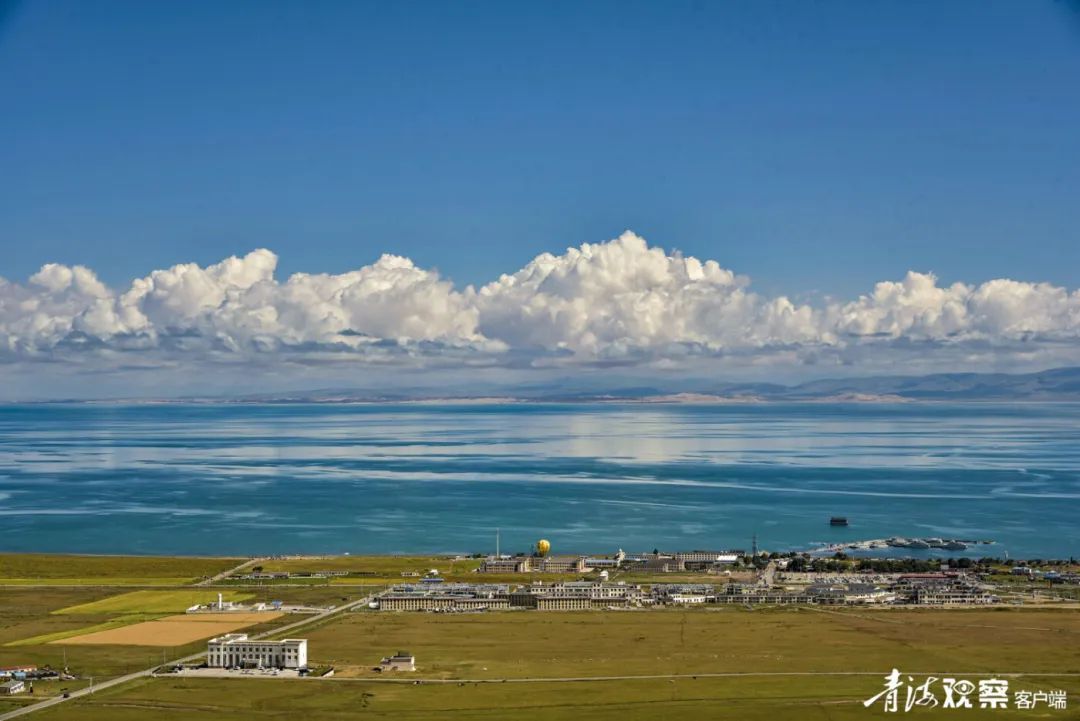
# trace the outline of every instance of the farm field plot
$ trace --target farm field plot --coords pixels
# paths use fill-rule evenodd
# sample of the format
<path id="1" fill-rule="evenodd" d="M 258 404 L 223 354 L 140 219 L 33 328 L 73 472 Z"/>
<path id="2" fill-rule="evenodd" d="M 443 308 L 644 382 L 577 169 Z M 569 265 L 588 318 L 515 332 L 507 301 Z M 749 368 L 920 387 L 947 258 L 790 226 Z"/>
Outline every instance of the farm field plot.
<path id="1" fill-rule="evenodd" d="M 139 623 L 144 621 L 153 620 L 157 616 L 135 615 L 133 616 L 122 616 L 88 626 L 84 625 L 86 621 L 80 621 L 78 625 L 8 642 L 4 645 L 10 647 L 33 646 L 44 644 L 61 642 L 67 639 L 87 634 Z"/>
<path id="2" fill-rule="evenodd" d="M 181 612 L 195 605 L 211 603 L 218 599 L 219 590 L 192 589 L 190 590 L 141 590 L 124 593 L 88 603 L 76 605 L 53 611 L 57 614 L 135 613 L 160 613 L 164 614 Z M 255 596 L 251 593 L 224 589 L 221 593 L 225 601 L 247 601 Z"/>
<path id="3" fill-rule="evenodd" d="M 118 645 L 164 647 L 179 646 L 255 625 L 272 621 L 284 615 L 278 612 L 264 612 L 260 613 L 185 614 L 97 631 L 52 642 L 73 645 Z"/>

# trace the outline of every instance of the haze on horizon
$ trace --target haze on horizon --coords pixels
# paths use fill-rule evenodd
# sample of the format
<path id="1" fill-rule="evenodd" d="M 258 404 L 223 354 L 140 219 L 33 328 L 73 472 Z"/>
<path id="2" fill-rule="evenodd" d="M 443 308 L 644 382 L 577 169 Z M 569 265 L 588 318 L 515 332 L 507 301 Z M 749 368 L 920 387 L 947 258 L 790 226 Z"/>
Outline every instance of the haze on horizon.
<path id="1" fill-rule="evenodd" d="M 1029 371 L 1080 364 L 1080 203 L 1080 15 L 1074 2 L 906 3 L 556 3 L 540 6 L 351 3 L 338 5 L 25 2 L 4 4 L 0 19 L 0 129 L 10 141 L 0 152 L 0 398 L 171 396 L 329 387 L 446 386 L 462 390 L 580 378 L 600 382 L 684 378 L 794 382 L 811 378 L 948 371 Z"/>

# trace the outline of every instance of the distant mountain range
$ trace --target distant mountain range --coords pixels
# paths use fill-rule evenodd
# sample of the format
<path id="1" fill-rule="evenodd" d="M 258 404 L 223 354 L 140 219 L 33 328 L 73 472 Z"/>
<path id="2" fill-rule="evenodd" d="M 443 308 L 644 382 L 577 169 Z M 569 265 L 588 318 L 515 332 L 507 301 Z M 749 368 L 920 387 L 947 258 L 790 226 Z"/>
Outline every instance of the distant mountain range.
<path id="1" fill-rule="evenodd" d="M 1080 366 L 1025 374 L 985 373 L 950 373 L 919 376 L 886 376 L 815 380 L 799 384 L 684 382 L 675 387 L 634 386 L 567 390 L 575 384 L 554 382 L 522 387 L 493 387 L 481 393 L 455 395 L 432 394 L 430 390 L 399 390 L 391 393 L 354 389 L 325 389 L 297 392 L 260 394 L 213 400 L 239 402 L 441 402 L 462 401 L 485 402 L 600 402 L 691 403 L 817 402 L 936 401 L 1080 401 Z"/>

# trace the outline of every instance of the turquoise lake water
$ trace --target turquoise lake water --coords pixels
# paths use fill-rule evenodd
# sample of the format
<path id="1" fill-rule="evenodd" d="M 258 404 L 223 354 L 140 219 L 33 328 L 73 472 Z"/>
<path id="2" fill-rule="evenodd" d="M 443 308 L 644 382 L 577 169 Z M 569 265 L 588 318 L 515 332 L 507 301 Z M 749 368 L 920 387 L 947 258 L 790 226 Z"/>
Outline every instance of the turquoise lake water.
<path id="1" fill-rule="evenodd" d="M 112 553 L 226 554 L 444 552 L 493 552 L 495 527 L 502 528 L 503 551 L 525 550 L 539 536 L 552 540 L 553 552 L 750 547 L 753 533 L 764 550 L 809 550 L 817 543 L 899 536 L 993 539 L 998 543 L 973 549 L 974 556 L 1061 557 L 1080 554 L 1080 404 L 911 404 L 616 405 L 48 405 L 0 406 L 0 550 Z M 830 528 L 832 515 L 848 516 L 849 528 Z"/>

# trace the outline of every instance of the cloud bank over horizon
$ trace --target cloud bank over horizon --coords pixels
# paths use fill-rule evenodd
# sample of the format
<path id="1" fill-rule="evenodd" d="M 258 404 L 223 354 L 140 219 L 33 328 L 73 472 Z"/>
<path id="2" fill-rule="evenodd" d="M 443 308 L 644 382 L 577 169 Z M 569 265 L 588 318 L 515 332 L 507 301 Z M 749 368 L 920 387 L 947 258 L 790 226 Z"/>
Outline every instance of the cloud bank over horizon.
<path id="1" fill-rule="evenodd" d="M 801 303 L 784 296 L 769 297 L 752 291 L 749 279 L 710 261 L 663 250 L 629 231 L 614 240 L 539 255 L 522 268 L 479 287 L 460 287 L 404 257 L 386 254 L 368 266 L 338 274 L 295 274 L 281 281 L 275 277 L 277 255 L 264 248 L 205 267 L 190 263 L 153 271 L 122 289 L 108 288 L 90 268 L 52 263 L 22 283 L 0 278 L 0 365 L 65 364 L 98 372 L 132 365 L 144 369 L 210 362 L 332 364 L 416 368 L 449 367 L 562 368 L 616 366 L 661 369 L 693 368 L 838 366 L 872 371 L 910 360 L 926 368 L 980 369 L 1076 363 L 1080 356 L 1080 290 L 1006 279 L 941 286 L 934 274 L 909 271 L 899 280 L 881 281 L 858 299 Z"/>

